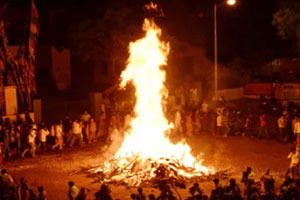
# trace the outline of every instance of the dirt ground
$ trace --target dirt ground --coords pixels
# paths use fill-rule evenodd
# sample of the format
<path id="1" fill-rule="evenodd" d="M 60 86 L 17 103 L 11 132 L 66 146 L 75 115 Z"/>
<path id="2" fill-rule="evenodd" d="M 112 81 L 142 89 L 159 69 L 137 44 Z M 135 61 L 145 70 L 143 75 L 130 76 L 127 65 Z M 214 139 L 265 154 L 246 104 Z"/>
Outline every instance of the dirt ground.
<path id="1" fill-rule="evenodd" d="M 232 177 L 236 178 L 239 183 L 242 171 L 246 169 L 247 166 L 251 166 L 259 178 L 269 167 L 277 182 L 281 182 L 284 174 L 289 165 L 289 161 L 287 157 L 292 144 L 281 144 L 275 141 L 261 140 L 253 139 L 246 137 L 239 136 L 224 138 L 223 137 L 202 135 L 203 136 L 194 136 L 187 141 L 192 148 L 194 154 L 203 153 L 203 165 L 208 166 L 212 166 L 217 170 L 229 170 Z M 63 200 L 67 199 L 68 181 L 73 180 L 78 187 L 85 187 L 90 190 L 89 199 L 94 199 L 94 194 L 100 186 L 100 184 L 91 184 L 92 180 L 86 177 L 82 174 L 72 176 L 72 172 L 82 167 L 97 165 L 99 163 L 103 162 L 103 158 L 101 155 L 101 148 L 104 144 L 100 142 L 99 143 L 90 145 L 80 148 L 79 147 L 72 149 L 68 148 L 60 152 L 53 152 L 42 155 L 39 155 L 35 158 L 17 159 L 8 161 L 0 166 L 0 168 L 6 168 L 10 174 L 17 178 L 23 176 L 27 179 L 29 186 L 35 190 L 38 186 L 43 185 L 47 192 L 49 200 Z M 122 186 L 112 186 L 111 187 L 114 199 L 118 198 L 124 200 L 129 200 L 130 193 L 136 191 L 136 189 L 129 189 Z M 207 195 L 213 187 L 212 183 L 201 183 L 200 185 L 204 190 Z M 180 191 L 183 198 L 187 196 L 186 191 Z M 152 189 L 145 189 L 145 192 L 149 194 Z"/>

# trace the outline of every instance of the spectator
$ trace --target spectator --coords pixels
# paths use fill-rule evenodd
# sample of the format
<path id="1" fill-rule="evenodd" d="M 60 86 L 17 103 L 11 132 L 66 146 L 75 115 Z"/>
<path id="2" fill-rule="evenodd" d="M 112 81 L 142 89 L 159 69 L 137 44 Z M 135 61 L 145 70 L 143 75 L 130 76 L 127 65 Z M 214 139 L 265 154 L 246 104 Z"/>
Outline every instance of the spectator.
<path id="1" fill-rule="evenodd" d="M 45 152 L 47 149 L 47 138 L 50 134 L 49 130 L 46 127 L 44 123 L 43 124 L 42 122 L 41 127 L 39 131 L 39 138 L 41 150 L 41 153 Z"/>
<path id="2" fill-rule="evenodd" d="M 42 186 L 40 186 L 36 189 L 38 189 L 38 200 L 47 200 L 46 195 L 47 197 L 46 192 Z"/>
<path id="3" fill-rule="evenodd" d="M 30 189 L 29 192 L 29 196 L 28 200 L 38 200 L 36 195 L 33 190 Z"/>
<path id="4" fill-rule="evenodd" d="M 29 196 L 29 189 L 24 178 L 22 176 L 19 181 L 19 185 L 17 186 L 20 188 L 18 188 L 20 196 L 20 200 L 28 200 Z"/>
<path id="5" fill-rule="evenodd" d="M 36 138 L 37 126 L 34 124 L 32 127 L 28 136 L 28 141 L 29 147 L 25 149 L 21 155 L 21 157 L 25 158 L 24 157 L 25 155 L 30 149 L 30 153 L 32 157 L 35 157 L 36 145 L 36 140 L 35 142 Z"/>
<path id="6" fill-rule="evenodd" d="M 9 198 L 7 199 L 12 200 L 19 200 L 17 190 L 16 192 L 15 186 L 14 188 L 13 186 L 9 188 Z"/>
<path id="7" fill-rule="evenodd" d="M 3 180 L 2 176 L 0 176 L 0 199 L 8 199 L 9 195 L 9 187 L 10 187 L 8 183 L 4 181 Z"/>
<path id="8" fill-rule="evenodd" d="M 9 138 L 10 132 L 9 128 L 5 128 L 4 132 L 3 133 L 3 146 L 4 146 L 3 150 L 3 154 L 5 158 L 10 157 L 11 153 L 10 149 Z"/>
<path id="9" fill-rule="evenodd" d="M 56 141 L 54 145 L 52 146 L 52 150 L 53 150 L 58 147 L 59 147 L 59 150 L 62 150 L 63 148 L 63 130 L 62 123 L 58 124 L 55 127 Z"/>
<path id="10" fill-rule="evenodd" d="M 71 200 L 76 200 L 77 197 L 79 193 L 79 190 L 73 181 L 69 181 L 68 186 L 69 184 L 68 199 Z"/>
<path id="11" fill-rule="evenodd" d="M 84 112 L 81 116 L 80 120 L 85 124 L 87 124 L 89 121 L 91 117 L 91 115 L 86 111 L 84 111 Z"/>
<path id="12" fill-rule="evenodd" d="M 83 130 L 82 134 L 83 134 L 86 141 L 89 142 L 89 135 L 88 124 L 91 118 L 91 116 L 87 111 L 83 111 L 85 112 L 81 115 L 80 119 L 83 124 Z"/>
<path id="13" fill-rule="evenodd" d="M 255 178 L 256 175 L 253 172 L 251 168 L 252 167 L 247 167 L 246 171 L 244 172 L 243 173 L 241 182 L 245 184 L 245 186 L 247 186 L 249 182 L 250 181 L 254 182 Z"/>
<path id="14" fill-rule="evenodd" d="M 142 188 L 138 188 L 138 192 L 136 196 L 136 199 L 139 200 L 146 200 L 146 196 L 144 195 L 143 190 Z"/>
<path id="15" fill-rule="evenodd" d="M 193 135 L 193 112 L 190 111 L 187 116 L 186 119 L 185 126 L 186 124 L 186 136 L 189 137 Z"/>
<path id="16" fill-rule="evenodd" d="M 222 119 L 223 118 L 221 113 L 220 112 L 217 116 L 216 120 L 217 126 L 217 135 L 222 135 L 222 122 L 223 124 Z"/>
<path id="17" fill-rule="evenodd" d="M 183 131 L 182 127 L 182 123 L 181 119 L 182 119 L 180 110 L 178 109 L 175 114 L 175 118 L 174 129 L 175 133 L 179 133 L 182 137 Z"/>
<path id="18" fill-rule="evenodd" d="M 292 148 L 290 154 L 289 152 L 288 159 L 292 160 L 291 161 L 289 171 L 291 172 L 292 176 L 293 178 L 297 172 L 297 170 L 299 163 L 299 159 L 300 155 L 299 154 L 297 150 L 296 152 L 296 148 Z"/>
<path id="19" fill-rule="evenodd" d="M 110 188 L 107 185 L 103 184 L 102 185 L 99 191 L 95 193 L 95 200 L 112 200 L 112 198 L 110 194 L 111 192 Z"/>
<path id="20" fill-rule="evenodd" d="M 72 122 L 71 120 L 67 115 L 63 121 L 63 131 L 65 135 L 64 140 L 66 144 L 69 144 L 71 140 L 72 134 Z"/>
<path id="21" fill-rule="evenodd" d="M 77 200 L 86 200 L 87 198 L 87 197 L 89 190 L 83 187 L 80 189 L 80 190 L 79 194 L 76 199 Z"/>
<path id="22" fill-rule="evenodd" d="M 49 148 L 53 148 L 51 147 L 55 145 L 56 137 L 56 124 L 53 124 L 50 129 L 50 132 L 49 139 L 47 139 Z"/>
<path id="23" fill-rule="evenodd" d="M 230 132 L 229 116 L 229 111 L 227 110 L 225 110 L 223 115 L 222 117 L 222 121 L 221 119 L 222 123 L 222 132 L 224 137 L 228 137 L 228 136 Z"/>
<path id="24" fill-rule="evenodd" d="M 21 154 L 22 149 L 20 148 L 22 148 L 21 137 L 22 132 L 21 125 L 17 125 L 15 129 L 16 145 L 18 155 L 20 152 Z"/>
<path id="25" fill-rule="evenodd" d="M 105 136 L 106 130 L 106 116 L 105 112 L 101 112 L 99 120 L 99 124 L 98 129 L 97 137 L 101 137 Z"/>
<path id="26" fill-rule="evenodd" d="M 251 114 L 247 116 L 245 123 L 245 132 L 247 136 L 253 137 L 254 135 L 254 127 L 253 114 L 252 116 Z"/>
<path id="27" fill-rule="evenodd" d="M 259 139 L 264 138 L 269 138 L 269 136 L 267 128 L 266 114 L 262 114 L 259 118 L 259 130 L 258 137 Z"/>
<path id="28" fill-rule="evenodd" d="M 4 169 L 1 170 L 1 175 L 3 182 L 5 182 L 10 186 L 14 186 L 14 181 L 12 177 L 10 176 L 12 175 L 7 174 L 6 170 Z"/>
<path id="29" fill-rule="evenodd" d="M 286 137 L 285 132 L 286 125 L 285 123 L 285 119 L 283 115 L 282 116 L 278 118 L 277 123 L 279 131 L 279 135 L 278 139 L 281 141 L 284 141 Z"/>
<path id="30" fill-rule="evenodd" d="M 92 118 L 91 118 L 88 126 L 89 136 L 89 143 L 94 142 L 98 141 L 96 139 L 96 133 L 97 129 L 95 120 Z"/>
<path id="31" fill-rule="evenodd" d="M 79 142 L 79 146 L 82 146 L 82 127 L 79 120 L 77 120 L 73 122 L 72 127 L 72 138 L 70 143 L 70 147 L 72 147 L 77 140 Z"/>
<path id="32" fill-rule="evenodd" d="M 297 140 L 298 137 L 300 137 L 300 118 L 297 118 L 297 120 L 294 125 L 294 131 L 293 129 L 294 135 L 294 136 Z"/>

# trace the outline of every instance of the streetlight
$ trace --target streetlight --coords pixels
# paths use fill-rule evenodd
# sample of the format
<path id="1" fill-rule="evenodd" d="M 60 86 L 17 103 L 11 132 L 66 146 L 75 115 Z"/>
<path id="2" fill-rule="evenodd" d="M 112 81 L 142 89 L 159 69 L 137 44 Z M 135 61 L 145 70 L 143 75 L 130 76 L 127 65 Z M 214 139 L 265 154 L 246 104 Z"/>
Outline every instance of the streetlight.
<path id="1" fill-rule="evenodd" d="M 216 102 L 218 99 L 218 44 L 217 35 L 218 37 L 217 28 L 217 14 L 218 6 L 216 2 L 214 5 L 214 97 Z M 236 0 L 227 0 L 226 3 L 226 4 L 230 6 L 234 6 L 236 4 Z"/>

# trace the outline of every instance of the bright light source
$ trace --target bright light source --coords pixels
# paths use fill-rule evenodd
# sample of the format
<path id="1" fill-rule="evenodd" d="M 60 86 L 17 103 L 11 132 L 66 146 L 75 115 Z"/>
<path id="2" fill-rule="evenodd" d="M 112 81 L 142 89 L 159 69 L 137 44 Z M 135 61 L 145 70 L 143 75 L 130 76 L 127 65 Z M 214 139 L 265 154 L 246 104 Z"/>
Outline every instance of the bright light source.
<path id="1" fill-rule="evenodd" d="M 236 4 L 236 0 L 227 0 L 227 4 L 231 6 L 232 6 Z"/>

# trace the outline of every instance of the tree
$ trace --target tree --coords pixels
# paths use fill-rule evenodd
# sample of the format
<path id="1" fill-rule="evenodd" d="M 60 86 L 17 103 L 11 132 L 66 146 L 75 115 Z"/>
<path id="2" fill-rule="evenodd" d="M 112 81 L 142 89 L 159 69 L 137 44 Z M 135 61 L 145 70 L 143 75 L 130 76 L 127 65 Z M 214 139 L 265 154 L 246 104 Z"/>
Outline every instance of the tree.
<path id="1" fill-rule="evenodd" d="M 273 13 L 273 22 L 272 22 L 277 28 L 277 33 L 283 40 L 289 39 L 293 40 L 298 48 L 298 51 L 300 51 L 300 2 L 297 0 L 282 0 L 280 3 L 279 7 L 280 7 L 274 15 Z"/>
<path id="2" fill-rule="evenodd" d="M 82 21 L 78 24 L 73 25 L 70 30 L 71 48 L 74 52 L 76 56 L 77 54 L 81 59 L 83 61 L 97 60 L 100 56 L 110 57 L 114 57 L 122 59 L 126 58 L 128 47 L 129 42 L 137 38 L 137 34 L 141 32 L 141 28 L 142 23 L 138 20 L 139 18 L 134 16 L 134 11 L 128 8 L 124 8 L 119 10 L 114 10 L 110 9 L 106 11 L 103 18 L 94 18 L 86 19 Z"/>

